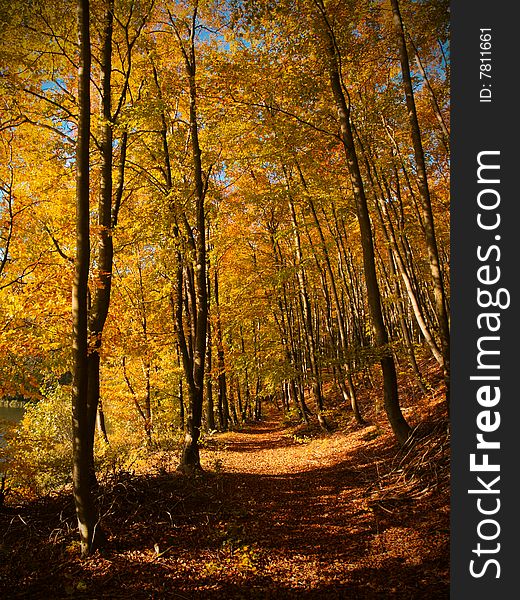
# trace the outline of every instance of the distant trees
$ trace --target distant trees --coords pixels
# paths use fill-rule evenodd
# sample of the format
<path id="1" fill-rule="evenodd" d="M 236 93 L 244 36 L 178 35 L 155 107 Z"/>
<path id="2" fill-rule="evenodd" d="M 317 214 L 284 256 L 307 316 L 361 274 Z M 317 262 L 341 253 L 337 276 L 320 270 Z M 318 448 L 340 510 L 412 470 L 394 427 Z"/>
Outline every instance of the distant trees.
<path id="1" fill-rule="evenodd" d="M 242 33 L 254 49 L 243 53 L 255 55 L 258 64 L 255 84 L 241 94 L 242 103 L 263 116 L 263 125 L 273 132 L 266 135 L 273 156 L 291 147 L 292 160 L 298 167 L 303 195 L 309 198 L 299 228 L 309 240 L 307 261 L 300 248 L 295 264 L 306 263 L 305 297 L 309 297 L 309 270 L 315 271 L 326 304 L 332 305 L 333 314 L 317 305 L 311 310 L 324 315 L 316 320 L 317 330 L 329 331 L 330 343 L 321 338 L 317 345 L 317 364 L 328 362 L 326 346 L 337 338 L 336 359 L 343 366 L 338 378 L 338 364 L 330 362 L 343 397 L 353 399 L 354 413 L 356 392 L 351 370 L 358 371 L 363 362 L 359 349 L 370 345 L 382 366 L 385 407 L 396 436 L 403 444 L 410 432 L 399 405 L 396 368 L 396 341 L 401 338 L 420 385 L 424 387 L 405 313 L 412 313 L 418 324 L 411 329 L 436 350 L 435 357 L 446 357 L 446 301 L 439 302 L 444 289 L 439 260 L 435 262 L 433 210 L 428 211 L 425 188 L 426 164 L 414 150 L 415 164 L 407 164 L 410 156 L 403 133 L 413 127 L 413 137 L 421 134 L 418 113 L 411 126 L 409 105 L 402 112 L 398 81 L 393 78 L 396 68 L 404 69 L 391 12 L 373 3 L 349 3 L 349 8 L 316 0 L 309 2 L 280 2 L 275 10 L 261 2 L 252 7 Z M 433 124 L 430 167 L 437 194 L 446 196 L 447 189 L 442 168 L 445 164 L 444 120 L 439 103 L 428 103 L 438 122 Z M 418 261 L 414 229 L 424 232 L 426 264 L 436 272 L 427 287 L 422 260 Z M 422 51 L 443 65 L 442 43 L 421 32 Z M 274 87 L 264 72 L 272 72 L 272 65 L 263 69 L 263 59 L 277 63 L 284 82 Z M 420 72 L 429 81 L 419 96 L 432 98 L 432 81 L 442 70 L 427 75 L 422 65 Z M 272 32 L 278 42 L 266 53 L 259 38 L 269 38 Z M 366 290 L 359 288 L 356 270 L 362 265 Z M 338 254 L 337 267 L 330 265 L 330 243 Z M 337 141 L 342 145 L 346 161 L 344 170 L 339 161 Z M 374 336 L 368 336 L 364 322 L 370 314 Z M 361 249 L 361 264 L 355 258 L 352 237 Z M 344 217 L 355 213 L 360 233 Z M 287 216 L 288 229 L 294 231 L 295 213 Z M 318 239 L 311 238 L 309 222 L 314 222 Z M 315 380 L 316 369 L 310 360 L 307 367 Z M 305 79 L 308 73 L 314 74 L 313 89 Z M 415 179 L 413 173 L 419 161 L 423 168 Z M 302 318 L 302 331 L 309 331 L 308 320 Z M 329 155 L 325 157 L 319 144 L 327 144 Z M 333 186 L 342 191 L 340 198 L 334 198 Z M 317 170 L 308 155 L 321 162 Z M 308 338 L 300 338 L 300 344 L 308 347 Z M 428 3 L 419 10 L 426 12 L 432 10 Z M 416 21 L 424 24 L 425 15 L 418 15 Z M 446 31 L 438 20 L 440 37 Z M 301 273 L 295 285 L 302 290 Z M 282 332 L 283 344 L 287 349 L 287 335 Z M 352 204 L 345 204 L 345 196 L 352 197 Z M 402 276 L 403 290 L 395 279 Z M 429 128 L 432 122 L 422 111 Z M 325 241 L 324 230 L 333 236 Z M 443 213 L 436 215 L 446 225 Z M 316 270 L 310 268 L 311 260 L 316 263 Z M 448 248 L 444 237 L 444 256 Z M 280 236 L 280 222 L 275 227 Z"/>

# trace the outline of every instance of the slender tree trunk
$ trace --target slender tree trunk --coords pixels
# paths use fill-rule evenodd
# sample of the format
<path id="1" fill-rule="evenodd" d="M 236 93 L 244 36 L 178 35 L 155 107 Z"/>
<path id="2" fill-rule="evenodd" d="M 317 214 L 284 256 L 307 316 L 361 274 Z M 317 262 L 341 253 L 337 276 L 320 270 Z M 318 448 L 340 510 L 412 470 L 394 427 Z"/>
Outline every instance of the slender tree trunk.
<path id="1" fill-rule="evenodd" d="M 207 331 L 206 364 L 206 371 L 205 375 L 206 381 L 206 428 L 210 431 L 215 430 L 214 400 L 213 399 L 212 348 L 212 335 L 211 327 L 208 322 Z M 208 316 L 210 312 L 211 296 L 210 260 L 208 256 L 207 263 L 207 302 Z M 207 233 L 207 237 L 209 240 L 210 228 L 208 221 Z"/>
<path id="2" fill-rule="evenodd" d="M 418 51 L 410 35 L 409 37 L 410 41 L 414 49 L 417 67 L 423 78 L 430 97 L 433 110 L 440 127 L 442 134 L 442 141 L 447 151 L 449 152 L 450 135 L 445 121 L 439 106 L 435 92 L 433 89 L 425 70 Z"/>
<path id="3" fill-rule="evenodd" d="M 93 459 L 96 417 L 100 395 L 100 350 L 102 342 L 102 335 L 109 308 L 111 291 L 113 263 L 112 214 L 112 202 L 113 180 L 112 175 L 113 153 L 113 141 L 111 103 L 112 42 L 113 24 L 113 0 L 106 0 L 105 5 L 102 58 L 101 63 L 101 117 L 103 122 L 100 139 L 101 155 L 101 164 L 100 191 L 98 207 L 98 244 L 97 267 L 94 273 L 95 283 L 88 321 L 89 348 L 88 359 L 89 376 L 87 409 L 89 428 L 88 442 L 91 447 L 91 486 L 97 486 Z"/>
<path id="4" fill-rule="evenodd" d="M 391 203 L 387 201 L 390 196 L 389 185 L 383 176 L 384 190 L 377 169 L 374 163 L 362 147 L 365 164 L 376 198 L 376 208 L 381 228 L 389 246 L 390 258 L 390 268 L 394 269 L 394 258 L 404 284 L 408 297 L 411 306 L 418 325 L 434 357 L 442 368 L 444 361 L 433 335 L 429 329 L 424 316 L 419 297 L 413 284 L 407 267 L 402 257 L 402 252 L 400 248 L 392 219 L 386 206 Z M 396 183 L 396 196 L 401 202 L 400 186 L 397 178 Z M 418 369 L 412 347 L 412 367 Z M 380 194 L 375 190 L 376 184 Z M 375 182 L 372 174 L 372 170 L 375 175 Z M 398 306 L 400 310 L 402 314 L 402 306 Z M 403 336 L 408 334 L 403 331 Z M 420 386 L 424 389 L 422 382 Z"/>
<path id="5" fill-rule="evenodd" d="M 97 423 L 97 428 L 99 433 L 102 437 L 105 443 L 109 445 L 109 440 L 107 432 L 104 412 L 102 402 L 100 398 L 98 406 Z"/>
<path id="6" fill-rule="evenodd" d="M 316 343 L 313 328 L 311 309 L 308 293 L 306 287 L 305 277 L 302 265 L 302 257 L 301 244 L 294 204 L 289 190 L 287 191 L 292 224 L 297 264 L 297 277 L 300 294 L 303 320 L 303 325 L 306 336 L 311 375 L 311 383 L 313 396 L 316 406 L 316 410 L 319 423 L 323 429 L 328 430 L 328 426 L 322 413 L 323 409 L 323 400 L 321 384 L 321 376 L 317 361 L 317 356 Z"/>
<path id="7" fill-rule="evenodd" d="M 243 414 L 243 405 L 241 387 L 240 383 L 240 379 L 237 375 L 236 378 L 236 384 L 237 406 L 237 412 L 239 416 L 240 414 L 240 420 L 244 421 L 243 420 L 242 416 Z M 237 424 L 239 421 L 239 419 L 237 419 Z"/>
<path id="8" fill-rule="evenodd" d="M 399 299 L 397 303 L 398 319 L 405 346 L 408 352 L 411 366 L 413 371 L 416 376 L 418 384 L 423 394 L 427 395 L 428 391 L 416 360 L 415 352 L 410 337 L 402 303 Z M 392 252 L 390 249 L 390 273 L 395 282 L 396 294 L 400 299 L 402 297 L 397 274 L 394 262 L 394 257 Z"/>
<path id="9" fill-rule="evenodd" d="M 185 427 L 185 416 L 184 397 L 183 382 L 182 377 L 180 377 L 178 386 L 179 402 L 179 426 L 182 431 Z"/>
<path id="10" fill-rule="evenodd" d="M 214 278 L 214 296 L 216 315 L 216 335 L 218 379 L 218 395 L 219 417 L 219 423 L 221 431 L 225 431 L 228 429 L 230 417 L 229 410 L 229 403 L 227 389 L 227 381 L 225 363 L 225 356 L 220 315 L 219 292 L 218 274 L 215 269 Z"/>
<path id="11" fill-rule="evenodd" d="M 101 537 L 97 535 L 97 515 L 90 487 L 91 447 L 88 440 L 89 433 L 88 412 L 88 351 L 87 312 L 88 278 L 90 261 L 89 192 L 90 89 L 91 52 L 90 47 L 89 0 L 78 0 L 78 43 L 80 51 L 78 100 L 79 106 L 78 134 L 76 152 L 76 247 L 75 270 L 72 295 L 73 338 L 72 432 L 73 436 L 73 491 L 79 528 L 82 555 L 86 556 L 95 550 Z"/>
<path id="12" fill-rule="evenodd" d="M 403 282 L 417 323 L 432 354 L 442 368 L 444 364 L 443 356 L 426 322 L 419 298 L 405 263 L 402 258 L 402 254 L 397 242 L 397 237 L 395 233 L 393 225 L 389 217 L 386 207 L 384 198 L 379 204 L 380 209 L 387 220 L 387 227 L 384 228 L 385 233 L 388 237 L 389 244 L 396 262 L 397 267 Z"/>
<path id="13" fill-rule="evenodd" d="M 388 346 L 389 342 L 387 330 L 383 318 L 380 293 L 377 277 L 374 248 L 371 225 L 363 181 L 360 170 L 350 120 L 350 112 L 343 89 L 339 68 L 337 53 L 336 42 L 329 28 L 329 24 L 325 17 L 323 4 L 320 0 L 322 18 L 324 22 L 323 30 L 327 39 L 327 48 L 329 59 L 329 70 L 331 86 L 338 114 L 341 137 L 344 147 L 355 201 L 357 217 L 360 229 L 365 279 L 376 347 L 381 356 L 380 361 L 383 374 L 385 410 L 394 433 L 399 443 L 404 444 L 410 435 L 411 430 L 400 409 L 395 365 L 393 357 Z"/>
<path id="14" fill-rule="evenodd" d="M 342 366 L 341 371 L 345 370 L 345 378 L 347 382 L 347 386 L 348 394 L 355 419 L 360 424 L 366 424 L 359 409 L 357 398 L 353 384 L 351 372 L 346 356 L 348 351 L 347 330 L 345 323 L 344 315 L 340 305 L 339 296 L 327 246 L 324 234 L 312 199 L 309 193 L 306 181 L 299 165 L 297 165 L 301 180 L 307 194 L 307 200 L 316 227 L 319 235 L 320 243 L 331 288 L 334 307 L 336 311 L 336 318 L 340 337 L 342 352 Z"/>
<path id="15" fill-rule="evenodd" d="M 206 365 L 207 369 L 206 374 L 206 428 L 210 431 L 215 430 L 215 421 L 214 410 L 213 391 L 212 368 L 212 355 L 211 332 L 211 328 L 208 326 L 208 337 L 207 348 Z"/>
<path id="16" fill-rule="evenodd" d="M 145 406 L 144 410 L 141 405 L 137 394 L 131 382 L 126 369 L 126 357 L 123 357 L 122 365 L 123 369 L 123 377 L 132 396 L 133 401 L 138 413 L 141 418 L 143 423 L 143 427 L 148 446 L 151 444 L 150 429 L 150 425 L 151 413 L 148 400 L 149 389 L 147 389 L 147 397 L 145 397 Z"/>
<path id="17" fill-rule="evenodd" d="M 450 384 L 450 364 L 449 360 L 450 342 L 449 322 L 442 274 L 440 264 L 433 216 L 425 161 L 410 72 L 409 61 L 403 24 L 398 0 L 391 0 L 394 26 L 397 38 L 406 100 L 416 164 L 425 237 L 433 286 L 434 304 L 439 327 L 439 334 L 443 363 L 443 372 L 446 388 L 446 397 L 449 408 Z"/>
<path id="18" fill-rule="evenodd" d="M 153 417 L 152 409 L 151 388 L 150 374 L 151 368 L 149 361 L 147 361 L 143 364 L 143 368 L 145 379 L 145 414 L 146 418 L 145 423 L 145 428 L 147 439 L 147 444 L 150 449 L 152 445 Z"/>
<path id="19" fill-rule="evenodd" d="M 245 397 L 242 410 L 242 421 L 245 422 L 247 421 L 250 409 L 251 399 L 250 390 L 249 371 L 247 362 L 246 361 L 244 371 L 244 395 Z M 240 333 L 241 351 L 243 356 L 245 356 L 245 343 L 242 326 L 240 326 Z"/>
<path id="20" fill-rule="evenodd" d="M 290 321 L 290 313 L 287 298 L 286 282 L 282 282 L 282 288 L 278 298 L 278 303 L 280 314 L 279 327 L 288 365 L 293 369 L 296 369 L 297 358 L 294 349 L 295 345 L 294 338 L 294 333 Z M 299 410 L 301 417 L 305 424 L 309 425 L 309 420 L 308 416 L 310 412 L 305 403 L 304 397 L 298 394 L 294 375 L 287 383 L 287 405 L 290 406 L 291 399 Z M 274 262 L 277 269 L 280 274 L 284 266 L 283 255 L 279 245 L 275 238 L 275 229 L 269 230 Z M 243 336 L 242 338 L 242 348 L 243 346 Z"/>
<path id="21" fill-rule="evenodd" d="M 197 16 L 197 4 L 193 13 L 192 25 L 190 33 L 189 48 L 185 47 L 179 36 L 179 41 L 184 58 L 189 87 L 189 101 L 190 131 L 193 171 L 195 186 L 196 236 L 190 228 L 187 234 L 194 237 L 195 264 L 195 288 L 196 308 L 193 315 L 196 319 L 192 367 L 192 376 L 188 381 L 190 404 L 190 416 L 187 421 L 185 443 L 181 459 L 180 468 L 188 471 L 201 469 L 198 440 L 200 436 L 203 409 L 205 364 L 207 336 L 208 313 L 206 267 L 206 234 L 205 202 L 206 190 L 202 166 L 197 106 L 196 66 L 195 49 L 195 27 Z"/>
<path id="22" fill-rule="evenodd" d="M 235 426 L 238 425 L 239 421 L 237 412 L 236 407 L 234 384 L 233 377 L 230 376 L 229 381 L 229 399 L 230 411 L 232 422 Z"/>

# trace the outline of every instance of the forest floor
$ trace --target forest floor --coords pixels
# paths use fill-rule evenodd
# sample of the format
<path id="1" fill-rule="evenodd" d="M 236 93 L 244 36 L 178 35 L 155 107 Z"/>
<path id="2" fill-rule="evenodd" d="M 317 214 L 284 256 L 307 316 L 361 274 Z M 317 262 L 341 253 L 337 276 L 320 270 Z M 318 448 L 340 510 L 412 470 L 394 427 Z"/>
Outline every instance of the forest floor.
<path id="1" fill-rule="evenodd" d="M 109 536 L 106 550 L 86 559 L 79 559 L 71 494 L 64 491 L 27 504 L 9 503 L 0 513 L 0 597 L 50 600 L 71 598 L 260 599 L 440 599 L 449 597 L 449 436 L 441 397 L 433 395 L 414 408 L 414 420 L 420 424 L 414 445 L 398 450 L 382 413 L 368 413 L 370 425 L 336 422 L 332 433 L 326 435 L 311 427 L 282 425 L 276 407 L 270 407 L 264 420 L 227 433 L 207 436 L 201 453 L 204 473 L 194 478 L 175 472 L 175 461 L 162 455 L 159 465 L 145 473 L 118 473 L 102 484 L 99 497 L 104 531 Z"/>

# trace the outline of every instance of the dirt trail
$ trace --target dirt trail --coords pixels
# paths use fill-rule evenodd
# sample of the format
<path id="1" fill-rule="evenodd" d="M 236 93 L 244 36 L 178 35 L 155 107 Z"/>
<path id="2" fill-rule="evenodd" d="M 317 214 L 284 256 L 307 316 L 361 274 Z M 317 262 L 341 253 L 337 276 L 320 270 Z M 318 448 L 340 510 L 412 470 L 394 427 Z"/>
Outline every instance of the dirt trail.
<path id="1" fill-rule="evenodd" d="M 298 442 L 273 419 L 220 437 L 220 448 L 203 453 L 207 462 L 222 465 L 224 493 L 234 505 L 239 517 L 240 533 L 251 546 L 259 549 L 262 556 L 262 570 L 280 595 L 272 597 L 339 598 L 448 598 L 446 554 L 447 534 L 446 515 L 424 514 L 421 508 L 403 500 L 396 500 L 397 506 L 389 509 L 370 502 L 370 491 L 377 480 L 379 466 L 388 456 L 388 440 L 374 439 L 372 427 L 348 434 L 337 433 L 332 436 Z"/>
<path id="2" fill-rule="evenodd" d="M 143 474 L 119 473 L 102 487 L 100 499 L 101 522 L 110 542 L 104 552 L 83 560 L 78 558 L 76 524 L 70 490 L 0 513 L 0 597 L 39 600 L 119 598 L 146 599 L 282 600 L 286 599 L 421 600 L 448 598 L 449 508 L 446 495 L 407 498 L 391 489 L 378 490 L 379 474 L 388 470 L 396 449 L 389 431 L 378 425 L 311 438 L 281 426 L 274 417 L 234 432 L 209 436 L 201 453 L 205 474 L 192 479 L 175 471 L 176 459 L 171 455 L 171 469 L 161 467 L 155 458 Z"/>

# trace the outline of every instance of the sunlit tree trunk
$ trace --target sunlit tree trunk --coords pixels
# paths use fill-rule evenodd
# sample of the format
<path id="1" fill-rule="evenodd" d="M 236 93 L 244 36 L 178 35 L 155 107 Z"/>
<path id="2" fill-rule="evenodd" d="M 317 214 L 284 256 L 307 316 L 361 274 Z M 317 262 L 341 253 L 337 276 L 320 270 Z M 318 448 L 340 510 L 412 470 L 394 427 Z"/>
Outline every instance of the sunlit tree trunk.
<path id="1" fill-rule="evenodd" d="M 296 258 L 297 277 L 300 294 L 303 323 L 308 351 L 311 380 L 311 388 L 316 407 L 317 416 L 320 426 L 327 431 L 328 426 L 322 413 L 323 409 L 323 401 L 321 375 L 318 364 L 316 343 L 312 319 L 311 307 L 302 264 L 302 254 L 300 237 L 294 204 L 289 189 L 288 192 L 288 200 L 292 224 Z"/>
<path id="2" fill-rule="evenodd" d="M 418 325 L 433 355 L 441 367 L 443 363 L 442 356 L 423 316 L 423 311 L 417 294 L 413 286 L 406 266 L 403 259 L 393 221 L 386 206 L 392 204 L 392 197 L 389 185 L 384 175 L 379 173 L 375 162 L 359 141 L 365 162 L 366 170 L 376 198 L 376 213 L 378 217 L 380 226 L 389 248 L 389 266 L 390 272 L 395 280 L 398 271 L 404 283 L 408 298 Z M 412 342 L 410 338 L 404 314 L 402 303 L 397 301 L 398 320 L 405 345 L 408 351 L 412 368 L 417 377 L 422 392 L 427 394 L 426 388 L 416 360 Z M 396 199 L 401 202 L 400 187 L 398 177 L 396 172 L 395 193 Z M 400 292 L 400 285 L 396 279 L 393 286 Z"/>
<path id="3" fill-rule="evenodd" d="M 193 361 L 184 362 L 185 370 L 191 368 L 191 375 L 188 379 L 190 406 L 190 415 L 187 420 L 185 442 L 180 464 L 180 468 L 186 470 L 200 469 L 199 440 L 202 420 L 204 391 L 204 382 L 208 316 L 206 262 L 206 230 L 205 203 L 207 176 L 205 181 L 202 165 L 197 106 L 195 41 L 197 14 L 197 2 L 193 11 L 189 41 L 187 47 L 183 42 L 174 22 L 172 23 L 178 38 L 180 48 L 184 58 L 185 68 L 189 86 L 189 123 L 194 184 L 196 235 L 186 222 L 187 234 L 192 240 L 195 261 L 194 270 L 194 283 L 196 304 L 192 316 L 196 321 L 193 344 Z"/>
<path id="4" fill-rule="evenodd" d="M 80 53 L 78 74 L 79 82 L 78 97 L 79 111 L 76 156 L 76 247 L 75 270 L 72 294 L 73 340 L 72 430 L 73 436 L 73 491 L 79 528 L 81 547 L 81 553 L 84 557 L 94 551 L 101 537 L 96 535 L 97 515 L 91 491 L 91 445 L 89 441 L 88 398 L 88 357 L 87 314 L 88 280 L 90 257 L 89 194 L 90 81 L 91 58 L 89 16 L 89 0 L 78 0 L 78 44 Z"/>
<path id="5" fill-rule="evenodd" d="M 340 338 L 342 353 L 342 360 L 341 371 L 344 371 L 346 383 L 341 382 L 340 387 L 347 392 L 347 396 L 350 402 L 353 413 L 356 420 L 359 424 L 365 424 L 360 411 L 349 365 L 346 356 L 348 349 L 347 330 L 343 311 L 340 305 L 339 296 L 336 282 L 336 278 L 333 272 L 327 245 L 325 238 L 312 198 L 309 193 L 308 187 L 302 171 L 299 165 L 297 166 L 301 180 L 307 194 L 307 201 L 317 230 L 319 235 L 321 249 L 325 262 L 326 270 L 328 275 L 332 293 L 333 304 L 336 311 L 336 317 Z"/>
<path id="6" fill-rule="evenodd" d="M 109 444 L 109 440 L 107 431 L 104 411 L 102 403 L 100 398 L 99 402 L 97 416 L 97 420 L 96 422 L 98 431 L 105 443 L 105 444 Z"/>
<path id="7" fill-rule="evenodd" d="M 336 43 L 321 0 L 316 0 L 322 22 L 322 29 L 327 49 L 331 87 L 337 110 L 341 137 L 345 150 L 355 203 L 357 217 L 360 229 L 366 288 L 376 347 L 380 355 L 380 360 L 383 376 L 385 410 L 394 433 L 399 443 L 404 444 L 410 435 L 411 430 L 400 409 L 395 363 L 389 348 L 389 339 L 382 312 L 381 299 L 375 263 L 375 256 L 371 225 L 363 181 L 358 161 L 350 119 L 350 111 L 344 92 L 339 66 Z"/>
<path id="8" fill-rule="evenodd" d="M 442 142 L 449 153 L 450 135 L 447 125 L 442 114 L 436 95 L 425 70 L 419 53 L 410 35 L 408 36 L 412 45 L 414 50 L 417 67 L 426 84 L 426 88 L 430 97 L 435 116 L 439 124 L 442 135 Z"/>

